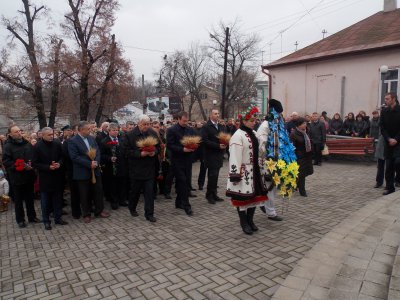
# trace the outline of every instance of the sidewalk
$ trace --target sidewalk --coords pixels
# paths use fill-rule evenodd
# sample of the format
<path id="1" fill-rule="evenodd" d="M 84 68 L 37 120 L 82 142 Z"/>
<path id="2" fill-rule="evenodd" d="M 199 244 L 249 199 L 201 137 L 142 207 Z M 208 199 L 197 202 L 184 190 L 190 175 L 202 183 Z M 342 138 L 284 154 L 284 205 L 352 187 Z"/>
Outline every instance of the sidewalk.
<path id="1" fill-rule="evenodd" d="M 0 299 L 197 299 L 270 299 L 291 271 L 310 249 L 338 224 L 356 211 L 380 197 L 383 190 L 373 189 L 376 168 L 374 164 L 335 161 L 315 168 L 315 174 L 307 178 L 308 198 L 294 196 L 290 202 L 288 211 L 283 214 L 284 222 L 272 222 L 258 209 L 254 220 L 260 231 L 252 236 L 247 236 L 241 232 L 237 214 L 227 201 L 210 206 L 204 198 L 205 191 L 195 191 L 198 197 L 191 200 L 195 216 L 189 217 L 181 210 L 174 209 L 174 202 L 159 196 L 155 203 L 157 222 L 153 224 L 146 221 L 143 216 L 143 206 L 138 207 L 139 217 L 133 219 L 125 208 L 114 211 L 109 219 L 96 219 L 88 225 L 68 217 L 69 226 L 54 226 L 53 231 L 45 231 L 41 224 L 30 225 L 25 229 L 20 229 L 16 226 L 12 210 L 5 214 L 0 214 Z M 227 162 L 219 177 L 220 197 L 226 184 Z M 199 164 L 195 163 L 193 171 L 193 182 L 196 187 Z M 280 200 L 277 206 L 279 214 L 283 211 Z"/>

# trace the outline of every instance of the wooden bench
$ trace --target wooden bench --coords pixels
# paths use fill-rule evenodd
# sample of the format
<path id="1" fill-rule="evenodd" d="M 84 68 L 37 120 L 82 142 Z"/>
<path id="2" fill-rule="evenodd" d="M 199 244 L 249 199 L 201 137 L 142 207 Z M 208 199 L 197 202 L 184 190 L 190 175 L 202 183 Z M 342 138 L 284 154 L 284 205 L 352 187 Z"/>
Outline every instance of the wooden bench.
<path id="1" fill-rule="evenodd" d="M 329 154 L 352 155 L 366 155 L 374 153 L 374 138 L 355 138 L 345 137 L 331 136 L 327 136 L 326 146 L 328 146 Z"/>

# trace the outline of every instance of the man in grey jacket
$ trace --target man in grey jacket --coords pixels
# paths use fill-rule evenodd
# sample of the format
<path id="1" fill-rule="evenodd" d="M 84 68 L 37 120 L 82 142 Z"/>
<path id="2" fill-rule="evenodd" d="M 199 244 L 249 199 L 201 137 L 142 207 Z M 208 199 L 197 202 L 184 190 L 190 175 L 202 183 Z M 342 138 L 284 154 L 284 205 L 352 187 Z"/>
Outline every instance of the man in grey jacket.
<path id="1" fill-rule="evenodd" d="M 322 155 L 322 151 L 325 145 L 326 141 L 326 130 L 325 126 L 319 119 L 319 114 L 315 112 L 312 115 L 310 129 L 310 136 L 312 143 L 313 147 L 314 165 L 318 165 L 321 166 Z"/>

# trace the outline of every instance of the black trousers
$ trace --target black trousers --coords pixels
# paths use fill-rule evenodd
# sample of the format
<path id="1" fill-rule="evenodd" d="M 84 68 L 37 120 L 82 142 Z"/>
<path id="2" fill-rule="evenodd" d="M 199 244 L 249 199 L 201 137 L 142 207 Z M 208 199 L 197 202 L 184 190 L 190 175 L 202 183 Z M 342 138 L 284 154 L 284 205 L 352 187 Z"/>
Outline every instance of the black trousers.
<path id="1" fill-rule="evenodd" d="M 217 189 L 219 173 L 220 168 L 208 168 L 208 179 L 206 196 L 216 196 L 217 194 Z"/>
<path id="2" fill-rule="evenodd" d="M 81 217 L 82 214 L 80 205 L 79 190 L 77 181 L 73 180 L 72 179 L 72 173 L 70 177 L 68 174 L 68 182 L 70 190 L 71 204 L 71 210 L 72 216 L 77 218 Z"/>
<path id="3" fill-rule="evenodd" d="M 378 159 L 377 163 L 377 167 L 376 182 L 378 185 L 382 185 L 384 181 L 385 167 L 385 160 L 381 159 Z"/>
<path id="4" fill-rule="evenodd" d="M 170 194 L 172 189 L 173 180 L 175 176 L 173 170 L 173 168 L 170 164 L 169 167 L 168 167 L 165 179 L 164 190 L 164 194 Z"/>
<path id="5" fill-rule="evenodd" d="M 317 163 L 321 163 L 322 159 L 322 143 L 314 143 L 313 146 L 313 151 L 314 163 L 317 164 Z"/>
<path id="6" fill-rule="evenodd" d="M 180 160 L 172 161 L 172 167 L 176 182 L 176 188 L 177 194 L 175 202 L 176 207 L 181 207 L 179 208 L 188 209 L 192 207 L 189 202 L 190 184 L 191 180 L 192 162 L 189 158 L 185 160 Z"/>
<path id="7" fill-rule="evenodd" d="M 198 179 L 198 185 L 199 187 L 203 187 L 205 183 L 206 174 L 207 172 L 207 168 L 205 164 L 203 159 L 201 159 L 200 168 Z"/>
<path id="8" fill-rule="evenodd" d="M 395 190 L 395 173 L 397 166 L 395 163 L 396 158 L 387 158 L 385 161 L 386 166 L 385 177 L 386 183 L 386 187 L 391 191 Z"/>
<path id="9" fill-rule="evenodd" d="M 94 205 L 94 212 L 95 216 L 99 215 L 104 209 L 103 193 L 101 176 L 96 176 L 96 182 L 94 185 L 91 181 L 91 179 L 87 180 L 77 180 L 77 183 L 79 192 L 79 196 L 81 204 L 81 209 L 83 217 L 89 216 L 91 215 L 92 205 Z"/>
<path id="10" fill-rule="evenodd" d="M 34 188 L 33 183 L 29 183 L 21 185 L 12 185 L 13 191 L 13 197 L 14 201 L 16 218 L 16 222 L 19 223 L 25 221 L 25 213 L 23 203 L 25 202 L 26 209 L 28 221 L 33 221 L 36 217 L 36 213 L 34 207 L 34 198 L 33 200 L 34 192 Z"/>
<path id="11" fill-rule="evenodd" d="M 154 215 L 154 178 L 145 180 L 136 179 L 130 178 L 131 187 L 131 191 L 132 195 L 129 199 L 129 210 L 132 212 L 136 211 L 142 189 L 144 193 L 144 208 L 145 214 L 144 214 L 146 218 Z"/>
<path id="12" fill-rule="evenodd" d="M 125 181 L 125 177 L 121 177 L 115 176 L 109 174 L 103 176 L 106 181 L 107 182 L 103 182 L 103 187 L 106 187 L 107 191 L 109 192 L 108 195 L 105 195 L 106 199 L 111 203 L 118 204 L 123 202 L 126 201 L 125 186 L 126 182 Z"/>
<path id="13" fill-rule="evenodd" d="M 304 193 L 306 192 L 305 187 L 305 182 L 306 176 L 303 175 L 305 174 L 299 174 L 297 180 L 297 186 L 299 190 L 299 192 L 303 194 Z"/>

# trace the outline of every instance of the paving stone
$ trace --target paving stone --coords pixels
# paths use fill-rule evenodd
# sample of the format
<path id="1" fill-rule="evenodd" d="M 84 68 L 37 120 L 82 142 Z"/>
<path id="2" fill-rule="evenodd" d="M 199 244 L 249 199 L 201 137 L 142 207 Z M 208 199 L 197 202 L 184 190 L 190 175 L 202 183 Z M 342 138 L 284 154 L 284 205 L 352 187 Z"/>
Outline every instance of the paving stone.
<path id="1" fill-rule="evenodd" d="M 371 296 L 383 299 L 386 299 L 388 294 L 388 290 L 387 285 L 382 285 L 367 281 L 364 281 L 362 285 L 361 291 L 360 293 L 362 294 Z"/>

